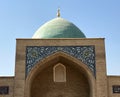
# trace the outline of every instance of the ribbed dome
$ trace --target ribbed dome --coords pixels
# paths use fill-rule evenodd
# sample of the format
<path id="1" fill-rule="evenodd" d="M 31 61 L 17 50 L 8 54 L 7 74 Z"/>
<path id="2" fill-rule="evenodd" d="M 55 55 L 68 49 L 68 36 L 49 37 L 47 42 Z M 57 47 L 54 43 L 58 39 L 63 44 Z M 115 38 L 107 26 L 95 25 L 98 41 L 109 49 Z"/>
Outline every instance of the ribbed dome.
<path id="1" fill-rule="evenodd" d="M 35 33 L 32 38 L 85 38 L 85 36 L 79 28 L 77 27 L 72 23 L 62 18 L 58 17 L 54 19 L 53 19 L 50 21 L 49 21 L 39 28 Z"/>

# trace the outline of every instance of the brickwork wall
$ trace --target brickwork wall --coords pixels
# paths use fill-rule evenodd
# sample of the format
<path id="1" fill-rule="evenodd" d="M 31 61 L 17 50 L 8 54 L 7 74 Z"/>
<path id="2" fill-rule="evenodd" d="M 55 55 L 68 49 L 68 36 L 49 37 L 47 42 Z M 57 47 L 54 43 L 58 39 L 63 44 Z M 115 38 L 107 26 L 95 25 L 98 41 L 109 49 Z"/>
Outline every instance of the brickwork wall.
<path id="1" fill-rule="evenodd" d="M 108 91 L 109 97 L 120 97 L 120 93 L 113 93 L 113 91 L 112 86 L 115 85 L 119 85 L 120 87 L 120 76 L 108 76 Z"/>
<path id="2" fill-rule="evenodd" d="M 95 49 L 96 47 L 95 53 L 96 51 L 96 58 L 95 56 L 96 60 L 96 87 L 97 97 L 108 97 L 108 95 L 107 90 L 108 92 L 107 87 L 107 76 L 106 71 L 107 73 L 106 68 L 106 61 L 105 48 L 104 39 L 102 39 L 98 41 L 98 45 L 96 45 Z M 96 42 L 97 44 L 97 41 Z"/>
<path id="3" fill-rule="evenodd" d="M 13 97 L 13 95 L 14 91 L 13 93 L 14 89 L 13 91 L 14 83 L 14 77 L 0 77 L 0 86 L 8 86 L 9 88 L 9 93 L 3 96 L 6 97 Z M 2 97 L 2 95 L 0 95 L 0 97 Z"/>

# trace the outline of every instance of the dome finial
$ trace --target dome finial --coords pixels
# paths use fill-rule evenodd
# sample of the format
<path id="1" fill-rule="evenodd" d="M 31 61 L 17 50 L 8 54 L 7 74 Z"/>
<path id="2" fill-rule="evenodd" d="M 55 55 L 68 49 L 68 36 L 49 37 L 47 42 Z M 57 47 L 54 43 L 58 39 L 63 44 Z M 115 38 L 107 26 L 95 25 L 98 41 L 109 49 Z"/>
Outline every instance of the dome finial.
<path id="1" fill-rule="evenodd" d="M 57 17 L 60 17 L 60 8 L 58 8 L 57 15 Z"/>

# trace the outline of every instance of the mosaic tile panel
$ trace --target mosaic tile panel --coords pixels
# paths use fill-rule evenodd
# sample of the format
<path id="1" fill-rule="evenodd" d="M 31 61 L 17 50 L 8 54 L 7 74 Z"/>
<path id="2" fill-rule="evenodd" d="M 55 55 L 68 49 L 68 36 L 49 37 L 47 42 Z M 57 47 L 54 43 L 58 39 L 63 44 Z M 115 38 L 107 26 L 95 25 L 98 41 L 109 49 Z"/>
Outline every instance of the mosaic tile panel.
<path id="1" fill-rule="evenodd" d="M 35 64 L 39 62 L 46 57 L 60 51 L 70 55 L 76 58 L 81 61 L 85 64 L 87 65 L 94 75 L 96 74 L 95 65 L 95 52 L 94 48 L 95 50 L 94 46 L 27 46 L 26 49 L 26 77 L 30 71 L 35 65 Z"/>

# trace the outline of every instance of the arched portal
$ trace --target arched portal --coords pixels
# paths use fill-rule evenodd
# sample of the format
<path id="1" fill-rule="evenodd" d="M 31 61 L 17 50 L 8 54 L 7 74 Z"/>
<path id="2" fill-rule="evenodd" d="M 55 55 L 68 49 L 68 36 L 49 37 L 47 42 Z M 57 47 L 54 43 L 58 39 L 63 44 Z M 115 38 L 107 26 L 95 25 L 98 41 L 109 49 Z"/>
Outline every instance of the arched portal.
<path id="1" fill-rule="evenodd" d="M 37 64 L 31 71 L 28 76 L 26 80 L 26 84 L 25 91 L 26 89 L 25 96 L 28 97 L 95 97 L 95 79 L 93 75 L 87 66 L 80 61 L 64 53 L 60 52 L 58 53 L 56 53 L 50 56 L 49 56 Z M 54 82 L 53 77 L 54 77 L 53 68 L 59 63 L 66 67 L 66 81 L 64 82 Z"/>

